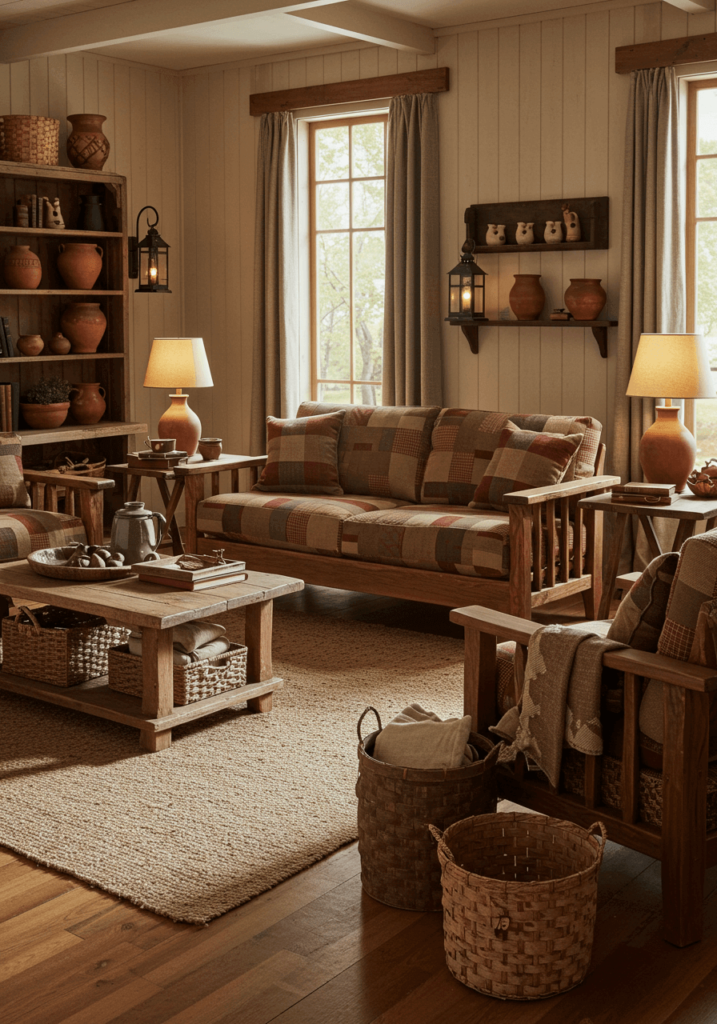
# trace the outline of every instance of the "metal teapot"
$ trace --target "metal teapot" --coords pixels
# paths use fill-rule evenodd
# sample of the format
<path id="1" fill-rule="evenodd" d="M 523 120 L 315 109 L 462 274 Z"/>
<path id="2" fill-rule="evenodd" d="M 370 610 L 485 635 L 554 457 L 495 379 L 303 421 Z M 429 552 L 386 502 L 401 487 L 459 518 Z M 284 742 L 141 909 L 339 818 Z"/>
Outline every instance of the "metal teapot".
<path id="1" fill-rule="evenodd" d="M 146 510 L 142 501 L 129 501 L 115 513 L 112 525 L 110 544 L 111 553 L 123 553 L 127 565 L 154 559 L 166 525 L 166 518 L 159 513 Z M 157 521 L 155 526 L 152 520 Z"/>

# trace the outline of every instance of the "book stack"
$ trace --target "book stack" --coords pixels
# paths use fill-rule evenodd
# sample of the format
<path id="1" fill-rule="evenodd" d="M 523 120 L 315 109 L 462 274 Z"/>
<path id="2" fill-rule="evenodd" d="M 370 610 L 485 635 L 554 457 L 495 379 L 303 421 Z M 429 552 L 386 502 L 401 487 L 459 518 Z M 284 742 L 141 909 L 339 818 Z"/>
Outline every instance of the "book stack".
<path id="1" fill-rule="evenodd" d="M 147 451 L 148 452 L 129 452 L 127 456 L 127 465 L 131 467 L 141 467 L 153 469 L 173 469 L 176 465 L 188 461 L 188 453 L 185 451 L 177 451 L 164 454 L 159 454 Z"/>
<path id="2" fill-rule="evenodd" d="M 662 506 L 670 505 L 679 498 L 674 484 L 658 484 L 631 482 L 624 484 L 613 486 L 611 499 L 612 503 L 623 503 L 635 505 Z"/>
<path id="3" fill-rule="evenodd" d="M 243 581 L 247 579 L 244 561 L 223 561 L 197 569 L 183 568 L 176 563 L 188 556 L 174 556 L 149 562 L 138 563 L 132 567 L 142 582 L 195 591 Z"/>

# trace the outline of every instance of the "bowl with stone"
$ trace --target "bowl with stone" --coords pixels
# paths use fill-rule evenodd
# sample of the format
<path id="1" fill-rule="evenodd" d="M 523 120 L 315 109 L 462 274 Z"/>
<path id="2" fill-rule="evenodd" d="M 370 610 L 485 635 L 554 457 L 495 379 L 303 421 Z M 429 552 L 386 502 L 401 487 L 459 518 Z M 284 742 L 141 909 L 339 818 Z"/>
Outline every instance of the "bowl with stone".
<path id="1" fill-rule="evenodd" d="M 40 575 L 52 578 L 88 582 L 97 582 L 127 577 L 132 575 L 132 567 L 124 564 L 124 555 L 112 554 L 108 548 L 101 545 L 87 545 L 77 542 L 73 542 L 65 546 L 53 548 L 41 549 L 28 554 L 27 560 L 33 570 Z"/>

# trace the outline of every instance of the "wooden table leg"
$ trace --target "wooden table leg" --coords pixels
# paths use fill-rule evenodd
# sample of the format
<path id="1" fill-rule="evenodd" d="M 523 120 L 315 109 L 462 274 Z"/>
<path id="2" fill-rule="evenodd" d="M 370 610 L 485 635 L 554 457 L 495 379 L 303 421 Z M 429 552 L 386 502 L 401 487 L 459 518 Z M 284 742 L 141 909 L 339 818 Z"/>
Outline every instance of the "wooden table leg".
<path id="1" fill-rule="evenodd" d="M 144 627 L 142 633 L 143 692 L 142 705 L 142 712 L 155 718 L 160 718 L 171 713 L 173 706 L 173 630 Z M 161 732 L 141 731 L 140 738 L 140 746 L 150 751 L 154 752 L 168 748 L 171 744 L 172 734 L 169 729 Z"/>
<path id="2" fill-rule="evenodd" d="M 695 520 L 680 520 L 678 524 L 674 542 L 674 550 L 679 551 L 686 540 L 694 535 L 696 524 Z"/>
<path id="3" fill-rule="evenodd" d="M 127 501 L 136 501 L 138 497 L 141 481 L 141 476 L 133 474 L 131 474 L 128 479 L 127 496 Z"/>
<path id="4" fill-rule="evenodd" d="M 160 543 L 164 543 L 167 533 L 170 532 L 172 537 L 173 555 L 179 555 L 184 554 L 184 548 L 175 516 L 177 506 L 184 490 L 184 478 L 176 479 L 170 496 L 166 480 L 162 478 L 157 478 L 157 483 L 164 503 L 166 519 L 166 525 Z"/>
<path id="5" fill-rule="evenodd" d="M 247 682 L 258 682 L 273 676 L 272 659 L 272 643 L 273 601 L 269 600 L 246 606 L 245 642 L 248 649 L 247 660 Z M 252 699 L 247 702 L 250 711 L 261 712 L 271 711 L 273 694 L 269 693 Z"/>
<path id="6" fill-rule="evenodd" d="M 638 515 L 638 523 L 642 528 L 646 538 L 651 559 L 658 557 L 663 553 L 661 546 L 657 537 L 651 517 L 648 516 Z"/>
<path id="7" fill-rule="evenodd" d="M 607 570 L 597 618 L 606 620 L 609 616 L 611 603 L 615 588 L 615 582 L 618 572 L 624 534 L 628 516 L 624 514 L 617 513 L 614 522 Z"/>

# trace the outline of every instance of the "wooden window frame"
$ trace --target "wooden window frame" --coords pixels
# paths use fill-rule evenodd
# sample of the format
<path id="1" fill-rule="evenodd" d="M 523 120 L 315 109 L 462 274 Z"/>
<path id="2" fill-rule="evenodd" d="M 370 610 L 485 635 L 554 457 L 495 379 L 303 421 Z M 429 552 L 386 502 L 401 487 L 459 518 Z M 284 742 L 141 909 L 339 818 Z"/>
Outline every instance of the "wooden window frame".
<path id="1" fill-rule="evenodd" d="M 386 161 L 387 131 L 388 113 L 360 116 L 342 116 L 335 118 L 317 120 L 309 123 L 309 210 L 310 290 L 311 398 L 316 402 L 320 384 L 348 384 L 351 404 L 354 397 L 354 387 L 363 384 L 369 384 L 383 388 L 383 377 L 378 381 L 362 381 L 355 378 L 354 348 L 355 344 L 353 286 L 353 234 L 372 229 L 352 228 L 353 199 L 351 186 L 355 182 L 367 180 L 377 180 L 376 176 L 356 177 L 352 176 L 352 135 L 349 131 L 349 179 L 335 179 L 349 182 L 349 229 L 318 230 L 316 224 L 316 184 L 330 183 L 333 179 L 317 182 L 315 162 L 315 133 L 322 129 L 382 122 L 384 126 L 384 160 Z M 319 342 L 317 316 L 317 233 L 343 233 L 348 230 L 349 236 L 350 311 L 349 344 L 350 376 L 348 381 L 318 379 L 318 350 Z M 387 167 L 384 161 L 384 182 L 386 178 Z M 382 229 L 385 237 L 386 225 L 384 216 L 384 225 Z"/>

